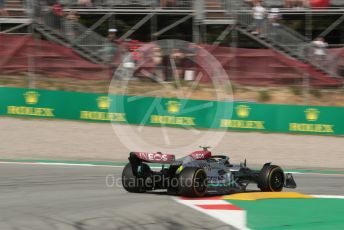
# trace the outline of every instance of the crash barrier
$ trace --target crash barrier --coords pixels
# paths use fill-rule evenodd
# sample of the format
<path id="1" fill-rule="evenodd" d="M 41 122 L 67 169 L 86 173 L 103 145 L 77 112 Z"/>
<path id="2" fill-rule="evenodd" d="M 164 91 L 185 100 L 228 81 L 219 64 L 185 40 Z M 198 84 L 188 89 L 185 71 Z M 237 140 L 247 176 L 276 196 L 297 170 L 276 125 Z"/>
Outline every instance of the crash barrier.
<path id="1" fill-rule="evenodd" d="M 135 124 L 153 126 L 169 126 L 185 128 L 196 128 L 247 131 L 273 132 L 312 134 L 344 135 L 344 107 L 310 106 L 266 104 L 221 101 L 190 100 L 171 98 L 160 98 L 123 95 L 114 95 L 44 90 L 21 88 L 8 88 L 2 87 L 0 91 L 0 115 L 5 116 L 48 118 L 78 120 L 101 122 L 110 122 L 125 124 Z"/>

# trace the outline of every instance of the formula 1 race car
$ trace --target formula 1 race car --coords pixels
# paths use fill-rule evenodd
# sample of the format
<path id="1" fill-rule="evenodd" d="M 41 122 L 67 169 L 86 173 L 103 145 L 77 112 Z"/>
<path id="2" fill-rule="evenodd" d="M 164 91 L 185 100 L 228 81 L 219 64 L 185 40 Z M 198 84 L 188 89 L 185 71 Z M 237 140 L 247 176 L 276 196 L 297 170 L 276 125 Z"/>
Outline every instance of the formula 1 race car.
<path id="1" fill-rule="evenodd" d="M 261 191 L 268 192 L 278 192 L 282 191 L 283 187 L 290 188 L 296 188 L 296 184 L 291 173 L 284 173 L 281 167 L 267 163 L 263 166 L 261 170 L 252 170 L 246 166 L 246 161 L 237 165 L 231 164 L 227 156 L 219 155 L 212 155 L 208 148 L 202 146 L 203 150 L 194 152 L 187 156 L 175 161 L 175 155 L 159 153 L 131 152 L 129 156 L 129 162 L 124 168 L 122 174 L 122 184 L 125 190 L 129 192 L 140 193 L 153 190 L 162 189 L 166 189 L 169 194 L 192 197 L 201 197 L 207 195 L 223 195 L 232 193 L 245 191 L 249 183 L 255 183 Z M 147 163 L 158 163 L 162 164 L 160 171 L 153 171 Z"/>

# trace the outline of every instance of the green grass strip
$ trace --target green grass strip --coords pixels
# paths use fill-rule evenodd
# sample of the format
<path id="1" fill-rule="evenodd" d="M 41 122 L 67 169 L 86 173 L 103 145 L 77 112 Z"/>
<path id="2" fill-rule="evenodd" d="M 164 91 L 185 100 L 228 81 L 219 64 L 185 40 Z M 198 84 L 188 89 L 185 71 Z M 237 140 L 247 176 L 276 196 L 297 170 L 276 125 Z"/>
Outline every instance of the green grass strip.
<path id="1" fill-rule="evenodd" d="M 319 230 L 340 229 L 344 229 L 344 199 L 332 199 L 313 198 L 309 199 L 268 199 L 252 201 L 243 201 L 233 200 L 227 201 L 246 210 L 247 210 L 247 216 L 248 228 L 256 230 Z"/>

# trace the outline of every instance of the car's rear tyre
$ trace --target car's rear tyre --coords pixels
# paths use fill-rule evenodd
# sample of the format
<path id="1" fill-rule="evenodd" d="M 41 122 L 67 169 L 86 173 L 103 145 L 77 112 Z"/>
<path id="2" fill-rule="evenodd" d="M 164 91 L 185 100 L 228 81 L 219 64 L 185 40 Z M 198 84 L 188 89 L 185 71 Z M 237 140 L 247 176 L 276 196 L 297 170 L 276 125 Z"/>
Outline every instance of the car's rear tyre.
<path id="1" fill-rule="evenodd" d="M 129 162 L 124 168 L 122 172 L 122 185 L 126 191 L 133 193 L 142 193 L 146 191 L 145 182 L 146 181 L 144 177 L 139 177 L 139 178 L 135 176 L 132 169 L 132 166 Z M 150 172 L 150 170 L 149 166 L 145 164 L 141 164 L 140 166 L 142 171 L 146 172 L 149 170 Z"/>
<path id="2" fill-rule="evenodd" d="M 284 184 L 284 173 L 280 166 L 272 165 L 265 165 L 261 171 L 260 174 L 259 178 L 258 187 L 264 192 L 278 192 L 282 191 Z"/>
<path id="3" fill-rule="evenodd" d="M 205 195 L 207 190 L 207 177 L 206 173 L 202 168 L 190 167 L 185 167 L 181 172 L 179 176 L 179 181 L 178 194 L 182 196 L 191 197 L 201 197 Z"/>

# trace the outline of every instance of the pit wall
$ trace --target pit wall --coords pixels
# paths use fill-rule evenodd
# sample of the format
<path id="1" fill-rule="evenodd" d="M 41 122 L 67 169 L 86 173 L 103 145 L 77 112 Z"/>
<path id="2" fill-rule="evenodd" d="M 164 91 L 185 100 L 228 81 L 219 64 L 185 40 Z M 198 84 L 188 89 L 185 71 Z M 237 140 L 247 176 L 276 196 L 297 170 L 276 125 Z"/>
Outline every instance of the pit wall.
<path id="1" fill-rule="evenodd" d="M 99 122 L 111 122 L 115 123 L 154 126 L 167 126 L 185 128 L 215 129 L 224 130 L 295 133 L 329 135 L 344 135 L 344 107 L 314 106 L 307 106 L 276 104 L 264 104 L 240 102 L 213 101 L 197 100 L 188 100 L 173 98 L 166 98 L 114 95 L 44 90 L 21 88 L 13 88 L 1 87 L 0 92 L 0 116 L 9 116 L 37 118 L 76 120 Z"/>

